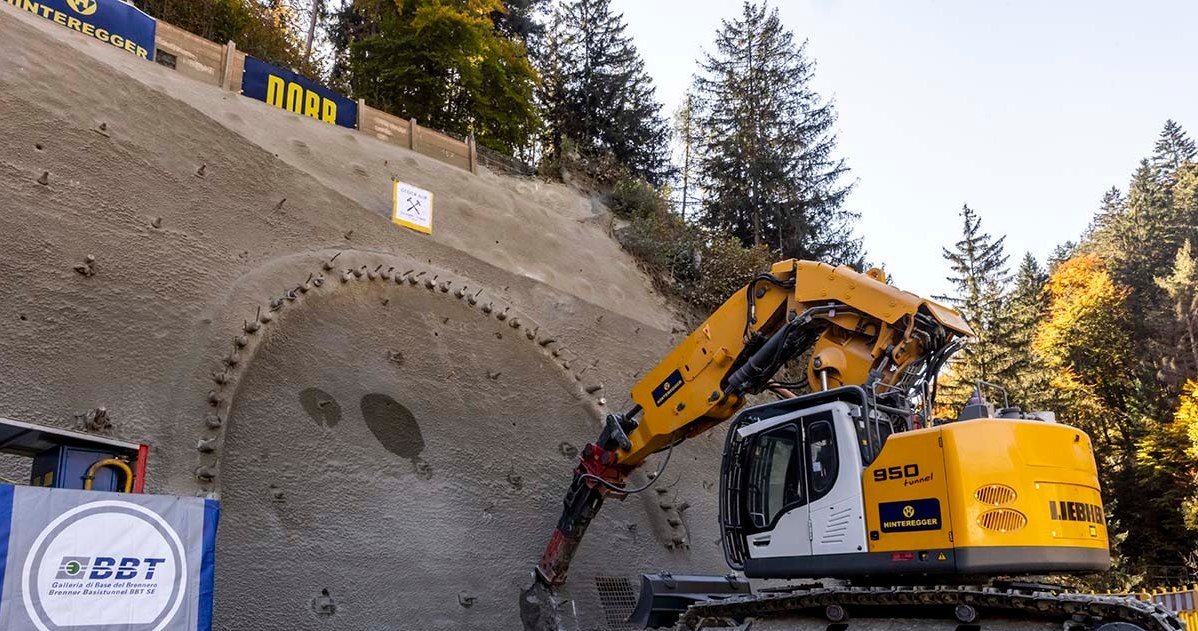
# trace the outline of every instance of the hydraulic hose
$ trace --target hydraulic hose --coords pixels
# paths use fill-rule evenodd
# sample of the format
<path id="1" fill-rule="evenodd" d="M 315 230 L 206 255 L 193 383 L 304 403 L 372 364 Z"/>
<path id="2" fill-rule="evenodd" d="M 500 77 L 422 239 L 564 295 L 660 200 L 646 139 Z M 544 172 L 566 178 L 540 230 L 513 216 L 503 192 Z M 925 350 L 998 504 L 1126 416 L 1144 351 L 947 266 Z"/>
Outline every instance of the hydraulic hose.
<path id="1" fill-rule="evenodd" d="M 131 493 L 134 475 L 131 469 L 124 461 L 114 458 L 96 461 L 88 470 L 84 478 L 84 490 L 92 490 L 93 483 L 96 472 L 105 467 L 112 467 L 118 469 L 124 473 L 124 493 Z"/>

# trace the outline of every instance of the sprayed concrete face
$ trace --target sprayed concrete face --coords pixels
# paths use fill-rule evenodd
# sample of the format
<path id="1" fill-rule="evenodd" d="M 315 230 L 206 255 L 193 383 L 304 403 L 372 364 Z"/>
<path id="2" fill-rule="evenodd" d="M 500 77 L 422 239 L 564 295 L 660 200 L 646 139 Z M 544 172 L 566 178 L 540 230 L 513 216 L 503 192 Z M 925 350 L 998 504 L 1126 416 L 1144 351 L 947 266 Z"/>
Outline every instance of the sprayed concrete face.
<path id="1" fill-rule="evenodd" d="M 594 406 L 608 398 L 607 410 L 626 406 L 628 388 L 672 346 L 670 335 L 650 323 L 671 318 L 645 301 L 642 280 L 601 264 L 620 252 L 571 205 L 560 217 L 548 198 L 513 191 L 534 184 L 473 176 L 348 131 L 337 130 L 198 84 L 0 3 L 0 311 L 0 415 L 68 429 L 82 430 L 76 415 L 104 405 L 113 425 L 104 434 L 149 445 L 148 493 L 219 496 L 223 504 L 217 555 L 216 619 L 227 629 L 518 629 L 518 597 L 556 521 L 578 448 L 598 435 Z M 641 571 L 723 572 L 715 514 L 720 438 L 712 434 L 677 448 L 658 493 L 609 503 L 593 524 L 571 572 L 573 627 L 621 629 Z M 475 223 L 430 239 L 393 227 L 375 202 L 391 174 L 430 188 L 443 200 L 468 192 L 445 209 Z M 378 265 L 454 280 L 450 289 L 371 278 Z M 322 161 L 262 148 L 268 135 L 283 146 L 305 142 Z M 551 249 L 505 227 L 514 222 L 540 238 L 563 234 Z M 503 200 L 503 221 L 486 222 L 494 199 Z M 557 270 L 558 279 L 538 280 L 545 269 Z M 314 287 L 291 299 L 307 278 Z M 347 167 L 361 161 L 368 178 Z M 501 257 L 508 244 L 519 263 Z"/>
<path id="2" fill-rule="evenodd" d="M 312 267 L 314 279 L 269 302 L 270 310 L 245 323 L 213 375 L 221 385 L 208 396 L 215 437 L 204 438 L 199 469 L 222 499 L 224 515 L 219 536 L 217 586 L 217 620 L 233 628 L 393 628 L 391 620 L 419 619 L 421 628 L 520 628 L 520 597 L 560 511 L 562 496 L 581 444 L 593 438 L 604 399 L 585 363 L 581 366 L 526 312 L 481 299 L 444 270 L 400 273 L 410 260 L 363 252 L 340 252 L 340 269 L 307 254 L 280 260 L 242 280 L 247 287 L 269 286 Z M 716 467 L 700 454 L 712 452 L 713 442 L 699 440 L 680 450 L 667 482 L 627 503 L 612 502 L 602 514 L 575 565 L 562 628 L 620 629 L 635 600 L 635 573 L 665 567 L 719 572 L 713 507 Z M 711 547 L 696 558 L 689 553 L 693 536 Z M 700 522 L 684 513 L 693 498 Z"/>
<path id="3" fill-rule="evenodd" d="M 409 628 L 403 622 L 419 618 L 426 629 L 460 629 L 485 624 L 517 629 L 519 621 L 513 597 L 540 551 L 529 533 L 543 528 L 540 498 L 573 464 L 560 446 L 593 427 L 560 369 L 540 356 L 520 332 L 457 301 L 417 287 L 399 291 L 366 283 L 334 294 L 306 297 L 304 306 L 281 317 L 278 331 L 258 350 L 244 374 L 227 422 L 221 480 L 224 516 L 218 544 L 224 557 L 257 561 L 218 565 L 217 588 L 218 624 L 240 629 L 315 628 Z"/>

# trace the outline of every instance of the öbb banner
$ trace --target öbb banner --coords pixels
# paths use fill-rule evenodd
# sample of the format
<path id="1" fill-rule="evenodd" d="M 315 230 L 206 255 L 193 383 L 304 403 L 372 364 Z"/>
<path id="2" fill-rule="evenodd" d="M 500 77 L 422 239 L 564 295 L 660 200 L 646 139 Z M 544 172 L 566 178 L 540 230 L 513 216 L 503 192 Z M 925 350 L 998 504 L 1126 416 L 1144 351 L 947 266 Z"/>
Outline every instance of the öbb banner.
<path id="1" fill-rule="evenodd" d="M 0 629 L 51 631 L 211 631 L 211 621 L 216 529 L 219 511 L 216 500 L 0 485 Z"/>
<path id="2" fill-rule="evenodd" d="M 245 60 L 242 88 L 242 95 L 265 102 L 273 106 L 329 123 L 349 128 L 356 128 L 358 116 L 358 103 L 298 74 L 247 56 Z"/>
<path id="3" fill-rule="evenodd" d="M 1 0 L 13 6 L 42 17 L 148 60 L 152 59 L 155 48 L 156 20 L 130 4 L 117 0 Z"/>

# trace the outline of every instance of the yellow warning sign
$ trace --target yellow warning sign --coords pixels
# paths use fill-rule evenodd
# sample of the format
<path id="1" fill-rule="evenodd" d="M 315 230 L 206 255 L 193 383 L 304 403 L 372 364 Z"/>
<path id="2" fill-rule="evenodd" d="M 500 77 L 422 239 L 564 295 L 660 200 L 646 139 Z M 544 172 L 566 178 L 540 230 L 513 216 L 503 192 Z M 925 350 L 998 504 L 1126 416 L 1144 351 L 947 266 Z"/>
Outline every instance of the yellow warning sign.
<path id="1" fill-rule="evenodd" d="M 432 234 L 433 193 L 398 181 L 393 179 L 393 201 L 392 218 L 393 222 L 419 232 L 427 234 Z"/>
<path id="2" fill-rule="evenodd" d="M 945 561 L 947 560 L 947 556 L 944 552 L 940 552 L 937 556 L 937 560 L 940 561 Z"/>

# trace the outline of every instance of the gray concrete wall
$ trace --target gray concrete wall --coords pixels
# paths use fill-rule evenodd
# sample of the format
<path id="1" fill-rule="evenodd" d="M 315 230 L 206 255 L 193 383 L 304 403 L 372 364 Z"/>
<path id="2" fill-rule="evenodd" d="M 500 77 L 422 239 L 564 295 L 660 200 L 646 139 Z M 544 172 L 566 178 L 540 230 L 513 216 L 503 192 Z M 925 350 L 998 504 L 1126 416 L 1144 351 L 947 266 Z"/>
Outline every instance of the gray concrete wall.
<path id="1" fill-rule="evenodd" d="M 221 497 L 223 512 L 218 544 L 217 629 L 506 629 L 519 625 L 517 598 L 557 517 L 576 449 L 596 436 L 603 410 L 627 406 L 626 389 L 679 338 L 633 265 L 609 240 L 588 202 L 559 187 L 467 174 L 410 152 L 220 92 L 0 4 L 0 329 L 0 416 L 78 430 L 75 415 L 100 405 L 108 408 L 116 438 L 151 444 L 148 492 Z M 639 571 L 723 572 L 715 514 L 720 437 L 712 435 L 680 447 L 657 491 L 607 506 L 595 523 L 574 570 L 570 592 L 581 629 L 615 628 Z M 443 218 L 433 239 L 392 226 L 378 201 L 392 175 L 435 191 Z M 74 270 L 91 255 L 94 275 Z"/>

